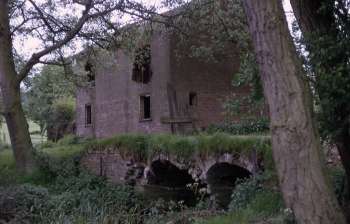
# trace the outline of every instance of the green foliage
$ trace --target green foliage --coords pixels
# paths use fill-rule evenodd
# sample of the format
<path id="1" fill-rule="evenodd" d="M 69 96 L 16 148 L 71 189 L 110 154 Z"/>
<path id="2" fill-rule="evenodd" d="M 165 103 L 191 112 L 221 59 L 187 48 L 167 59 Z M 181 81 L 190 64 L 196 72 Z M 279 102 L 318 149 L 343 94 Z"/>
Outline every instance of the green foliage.
<path id="1" fill-rule="evenodd" d="M 40 163 L 37 171 L 29 176 L 18 176 L 14 179 L 8 179 L 9 187 L 0 189 L 0 195 L 6 195 L 9 190 L 20 188 L 10 196 L 16 200 L 24 200 L 26 206 L 10 207 L 10 210 L 22 215 L 17 220 L 22 219 L 34 223 L 126 223 L 130 224 L 143 222 L 148 223 L 166 223 L 170 221 L 177 223 L 193 223 L 196 217 L 207 216 L 206 212 L 197 207 L 192 211 L 180 202 L 165 202 L 147 203 L 136 194 L 130 188 L 121 186 L 112 186 L 103 178 L 90 175 L 80 169 L 79 161 L 82 154 L 86 149 L 95 150 L 117 150 L 121 149 L 123 153 L 135 154 L 139 156 L 144 154 L 148 156 L 158 153 L 171 153 L 187 159 L 199 152 L 202 156 L 233 150 L 244 152 L 249 152 L 249 147 L 255 147 L 262 151 L 270 149 L 268 138 L 252 136 L 231 136 L 223 133 L 214 135 L 183 136 L 167 135 L 123 135 L 108 139 L 96 140 L 86 140 L 77 138 L 73 136 L 67 136 L 56 143 L 50 142 L 39 146 L 36 158 Z M 0 154 L 0 159 L 4 158 L 4 163 L 0 162 L 0 167 L 7 167 L 7 174 L 16 175 L 13 162 L 7 162 L 13 156 L 8 149 L 9 154 Z M 0 212 L 3 211 L 3 205 L 0 198 Z M 1 168 L 0 177 L 3 182 L 3 170 Z M 22 186 L 24 182 L 30 189 Z M 33 192 L 38 192 L 36 197 Z M 15 193 L 19 190 L 23 193 Z M 14 189 L 13 185 L 18 185 Z M 16 195 L 25 195 L 20 197 Z M 5 203 L 8 204 L 8 198 Z"/>
<path id="2" fill-rule="evenodd" d="M 176 54 L 178 58 L 185 57 L 191 57 L 210 63 L 224 61 L 222 60 L 240 61 L 240 69 L 236 74 L 232 74 L 233 81 L 232 83 L 235 88 L 245 90 L 250 87 L 250 94 L 238 95 L 234 95 L 227 100 L 224 104 L 225 109 L 230 115 L 251 116 L 262 110 L 264 106 L 263 92 L 257 65 L 252 49 L 251 40 L 245 15 L 241 0 L 224 1 L 192 1 L 186 5 L 183 1 L 166 1 L 166 6 L 181 5 L 181 9 L 174 9 L 182 12 L 173 23 L 180 28 L 181 33 L 174 29 L 178 37 Z M 226 49 L 234 49 L 232 52 Z"/>
<path id="3" fill-rule="evenodd" d="M 344 1 L 325 0 L 319 1 L 320 8 L 315 8 L 316 18 L 310 18 L 320 21 L 311 33 L 303 33 L 303 37 L 296 38 L 301 53 L 308 51 L 308 54 L 300 54 L 304 59 L 304 67 L 309 70 L 309 76 L 310 82 L 315 91 L 315 103 L 316 101 L 318 119 L 320 123 L 320 132 L 323 137 L 329 138 L 334 142 L 345 141 L 341 139 L 348 139 L 350 135 L 350 121 L 349 117 L 350 111 L 349 103 L 350 99 L 350 66 L 349 62 L 350 54 L 350 34 L 349 5 L 344 4 Z M 300 31 L 296 28 L 296 33 Z"/>
<path id="4" fill-rule="evenodd" d="M 232 195 L 231 198 L 232 199 L 229 208 L 232 211 L 237 211 L 237 210 L 246 208 L 249 204 L 256 196 L 259 192 L 263 191 L 262 181 L 262 177 L 261 176 L 258 176 L 247 179 L 240 180 L 235 188 L 235 190 Z"/>
<path id="5" fill-rule="evenodd" d="M 34 223 L 76 223 L 80 220 L 85 221 L 82 223 L 105 223 L 105 219 L 118 223 L 136 223 L 140 218 L 139 214 L 141 201 L 136 196 L 130 188 L 121 186 L 113 186 L 109 184 L 104 180 L 87 174 L 80 174 L 82 175 L 61 179 L 55 183 L 55 194 L 49 193 L 47 188 L 30 185 L 22 185 L 10 188 L 0 189 L 0 213 L 10 214 L 9 220 L 19 223 L 27 222 Z"/>
<path id="6" fill-rule="evenodd" d="M 344 169 L 339 167 L 334 167 L 330 169 L 328 169 L 331 181 L 333 188 L 338 200 L 341 205 L 345 205 L 349 202 L 350 198 L 349 192 L 348 189 L 348 181 L 346 178 Z"/>
<path id="7" fill-rule="evenodd" d="M 268 133 L 269 131 L 269 120 L 267 119 L 261 118 L 263 119 L 250 119 L 244 120 L 237 122 L 228 123 L 211 125 L 208 128 L 207 133 L 212 134 L 218 132 L 223 132 L 235 135 L 242 135 L 257 134 Z"/>
<path id="8" fill-rule="evenodd" d="M 77 144 L 81 142 L 81 138 L 78 137 L 74 135 L 70 134 L 71 135 L 67 135 L 62 138 L 61 139 L 57 141 L 57 145 L 64 145 L 64 146 L 68 145 L 72 145 Z"/>
<path id="9" fill-rule="evenodd" d="M 227 215 L 210 218 L 206 221 L 202 220 L 197 221 L 196 224 L 226 224 L 237 223 L 242 224 L 257 223 L 263 221 L 267 223 L 276 224 L 282 224 L 293 223 L 288 215 L 283 213 L 283 205 L 280 193 L 267 190 L 258 192 L 255 196 L 245 208 L 232 212 Z"/>
<path id="10" fill-rule="evenodd" d="M 192 136 L 182 136 L 162 134 L 156 135 L 129 134 L 116 136 L 111 138 L 91 141 L 87 143 L 86 150 L 91 151 L 115 150 L 125 155 L 133 155 L 137 159 L 145 160 L 153 155 L 162 153 L 176 156 L 180 159 L 188 159 L 195 156 L 207 157 L 207 156 L 225 153 L 248 153 L 254 150 L 263 154 L 270 150 L 270 141 L 268 137 L 264 136 L 234 136 L 223 133 L 217 133 L 213 135 L 206 135 L 204 134 Z"/>
<path id="11" fill-rule="evenodd" d="M 16 181 L 18 175 L 15 170 L 15 163 L 13 155 L 12 150 L 8 149 L 1 149 L 0 152 L 0 186 L 6 186 Z"/>
<path id="12" fill-rule="evenodd" d="M 48 121 L 47 126 L 47 132 L 48 138 L 53 140 L 56 141 L 63 137 L 65 133 L 71 133 L 72 125 L 73 122 L 75 117 L 75 100 L 71 97 L 66 97 L 64 98 L 60 98 L 54 101 L 53 105 L 52 106 L 51 116 L 46 120 Z"/>
<path id="13" fill-rule="evenodd" d="M 236 88 L 249 88 L 250 91 L 249 94 L 238 95 L 234 94 L 233 97 L 229 97 L 224 103 L 224 108 L 227 114 L 233 116 L 238 116 L 242 118 L 250 119 L 264 113 L 265 105 L 266 107 L 263 93 L 263 89 L 260 78 L 258 66 L 254 56 L 251 52 L 247 52 L 241 56 L 241 62 L 239 70 L 233 77 L 232 85 Z"/>
<path id="14" fill-rule="evenodd" d="M 74 98 L 75 92 L 75 85 L 65 77 L 63 68 L 56 66 L 45 66 L 40 73 L 35 75 L 29 82 L 29 90 L 24 94 L 25 96 L 24 106 L 29 117 L 40 126 L 42 132 L 49 127 L 66 124 L 72 121 L 75 108 Z"/>
<path id="15" fill-rule="evenodd" d="M 256 176 L 249 179 L 243 180 L 237 185 L 232 195 L 232 200 L 230 204 L 230 210 L 229 214 L 208 219 L 207 221 L 201 220 L 197 221 L 198 224 L 225 224 L 238 223 L 243 224 L 254 223 L 260 221 L 267 221 L 267 223 L 277 223 L 279 224 L 292 223 L 288 221 L 290 218 L 283 209 L 284 205 L 283 204 L 282 198 L 280 193 L 272 190 L 264 186 L 264 182 L 268 181 L 269 177 L 265 175 L 259 175 L 261 176 Z"/>
<path id="16" fill-rule="evenodd" d="M 112 223 L 138 223 L 141 217 L 142 201 L 129 187 L 123 186 L 114 186 L 109 183 L 103 178 L 94 176 L 80 170 L 79 157 L 79 153 L 69 156 L 65 155 L 60 157 L 52 156 L 42 153 L 38 153 L 35 160 L 40 161 L 37 171 L 33 175 L 19 177 L 8 187 L 4 188 L 0 188 L 0 213 L 10 214 L 9 220 L 19 223 L 27 222 L 32 223 Z M 29 183 L 33 185 L 23 185 L 20 183 Z M 1 169 L 0 176 L 5 175 Z M 13 184 L 21 184 L 14 187 Z M 73 144 L 69 142 L 65 144 Z"/>
<path id="17" fill-rule="evenodd" d="M 14 223 L 25 223 L 29 221 L 33 222 L 35 220 L 40 216 L 41 211 L 46 210 L 46 202 L 48 201 L 49 195 L 48 190 L 44 188 L 30 185 L 22 185 L 20 186 L 4 188 L 0 188 L 0 216 L 2 220 L 10 220 Z"/>
<path id="18" fill-rule="evenodd" d="M 177 43 L 180 49 L 191 49 L 190 57 L 194 57 L 208 61 L 219 61 L 225 57 L 232 57 L 232 52 L 228 53 L 226 49 L 235 45 L 236 45 L 236 53 L 241 54 L 241 52 L 245 52 L 249 51 L 250 46 L 250 37 L 247 28 L 246 18 L 242 6 L 242 2 L 238 0 L 223 2 L 217 1 L 192 1 L 188 4 L 182 4 L 181 11 L 182 11 L 181 16 L 176 17 L 174 24 L 181 28 L 181 32 L 179 32 L 179 42 Z"/>

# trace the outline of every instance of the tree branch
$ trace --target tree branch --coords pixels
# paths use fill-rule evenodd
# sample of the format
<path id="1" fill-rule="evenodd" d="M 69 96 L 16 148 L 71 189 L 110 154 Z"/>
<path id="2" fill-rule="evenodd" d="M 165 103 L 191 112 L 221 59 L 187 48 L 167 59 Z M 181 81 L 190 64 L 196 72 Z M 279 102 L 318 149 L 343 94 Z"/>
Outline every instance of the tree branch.
<path id="1" fill-rule="evenodd" d="M 112 12 L 118 9 L 122 9 L 124 6 L 124 1 L 119 1 L 115 6 L 102 11 L 91 14 L 89 14 L 90 10 L 94 7 L 93 0 L 88 0 L 81 3 L 78 1 L 74 1 L 85 6 L 85 8 L 81 16 L 75 26 L 66 33 L 63 39 L 59 40 L 53 44 L 38 52 L 33 54 L 24 66 L 20 71 L 17 78 L 17 82 L 20 83 L 27 76 L 29 72 L 33 67 L 36 64 L 40 62 L 40 58 L 60 48 L 76 37 L 79 33 L 85 24 L 88 20 L 102 16 Z M 46 27 L 47 25 L 45 21 Z"/>
<path id="2" fill-rule="evenodd" d="M 28 61 L 20 71 L 17 78 L 17 82 L 20 83 L 28 74 L 35 64 L 39 63 L 41 57 L 42 57 L 58 49 L 63 46 L 74 38 L 80 31 L 84 25 L 93 15 L 89 15 L 89 12 L 92 7 L 92 0 L 88 0 L 88 4 L 85 5 L 85 10 L 84 10 L 82 15 L 79 19 L 75 26 L 68 32 L 67 32 L 65 36 L 62 40 L 58 41 L 54 44 L 38 52 L 33 54 Z"/>
<path id="3" fill-rule="evenodd" d="M 29 0 L 29 1 L 33 6 L 38 13 L 40 17 L 40 18 L 52 33 L 55 33 L 54 29 L 52 27 L 49 22 L 45 17 L 44 12 L 35 4 L 36 3 L 32 1 L 34 0 Z"/>

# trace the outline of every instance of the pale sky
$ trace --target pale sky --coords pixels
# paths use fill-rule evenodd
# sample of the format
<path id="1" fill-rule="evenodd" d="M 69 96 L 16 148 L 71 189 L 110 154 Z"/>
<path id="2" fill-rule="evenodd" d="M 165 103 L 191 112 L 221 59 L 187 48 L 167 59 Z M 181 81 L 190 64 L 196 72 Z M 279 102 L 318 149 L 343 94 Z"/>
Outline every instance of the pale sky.
<path id="1" fill-rule="evenodd" d="M 39 39 L 32 37 L 26 37 L 22 36 L 20 37 L 16 37 L 14 40 L 14 46 L 17 51 L 26 58 L 28 58 L 34 53 L 40 50 L 41 48 L 41 43 Z M 292 12 L 292 8 L 291 8 L 289 0 L 281 0 L 283 1 L 283 5 L 286 13 L 289 25 L 290 30 L 291 26 L 294 16 Z M 151 6 L 159 6 L 161 1 L 162 0 L 138 0 L 142 3 L 144 3 Z M 77 49 L 79 50 L 77 51 L 81 50 L 83 49 Z M 39 2 L 42 0 L 38 0 Z"/>

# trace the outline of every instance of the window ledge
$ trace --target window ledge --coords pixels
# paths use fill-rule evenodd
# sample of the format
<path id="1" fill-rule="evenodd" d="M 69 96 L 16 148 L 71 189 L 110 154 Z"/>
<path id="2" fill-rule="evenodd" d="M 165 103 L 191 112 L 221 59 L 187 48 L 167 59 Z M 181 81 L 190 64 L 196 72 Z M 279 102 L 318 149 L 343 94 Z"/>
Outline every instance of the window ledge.
<path id="1" fill-rule="evenodd" d="M 152 118 L 142 119 L 144 118 L 142 118 L 138 121 L 141 122 L 148 122 L 152 121 Z"/>

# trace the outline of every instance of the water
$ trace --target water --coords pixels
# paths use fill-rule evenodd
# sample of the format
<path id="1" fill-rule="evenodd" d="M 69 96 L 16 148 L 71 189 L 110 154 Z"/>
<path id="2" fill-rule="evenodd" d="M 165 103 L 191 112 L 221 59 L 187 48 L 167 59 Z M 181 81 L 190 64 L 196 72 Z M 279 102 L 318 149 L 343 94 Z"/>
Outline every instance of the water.
<path id="1" fill-rule="evenodd" d="M 160 198 L 166 201 L 174 201 L 176 202 L 183 201 L 186 206 L 188 206 L 192 207 L 196 205 L 197 201 L 194 192 L 185 187 L 179 187 L 175 188 L 167 187 L 156 185 L 145 185 L 141 186 L 135 187 L 135 190 L 140 193 L 142 193 L 146 200 L 154 201 L 160 199 Z"/>
<path id="2" fill-rule="evenodd" d="M 196 196 L 193 191 L 192 191 L 186 187 L 170 188 L 172 187 L 165 187 L 157 185 L 145 185 L 141 186 L 135 187 L 135 190 L 140 193 L 142 193 L 146 200 L 154 201 L 160 199 L 160 198 L 166 201 L 174 201 L 176 202 L 183 201 L 186 206 L 193 207 L 199 202 Z M 219 208 L 226 209 L 231 201 L 231 195 L 234 187 L 230 186 L 216 186 L 211 188 L 211 196 L 214 196 L 217 204 Z"/>

